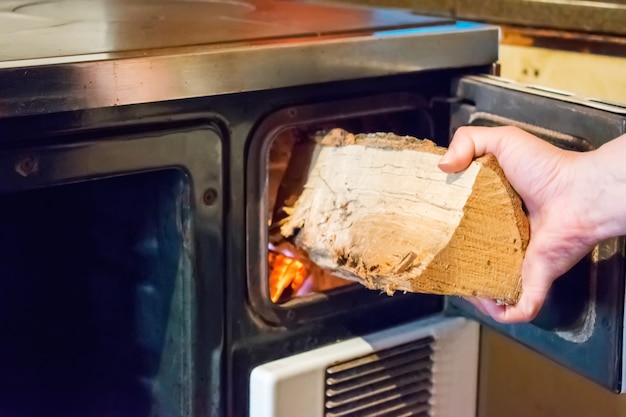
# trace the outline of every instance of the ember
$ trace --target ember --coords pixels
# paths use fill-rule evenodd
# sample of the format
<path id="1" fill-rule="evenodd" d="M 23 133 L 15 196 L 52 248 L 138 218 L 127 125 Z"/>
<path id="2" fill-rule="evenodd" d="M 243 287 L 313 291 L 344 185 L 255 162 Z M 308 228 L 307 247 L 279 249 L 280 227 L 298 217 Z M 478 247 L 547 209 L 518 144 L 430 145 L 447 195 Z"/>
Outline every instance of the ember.
<path id="1" fill-rule="evenodd" d="M 296 294 L 303 285 L 309 274 L 305 265 L 301 262 L 280 253 L 270 251 L 268 258 L 270 267 L 269 278 L 270 299 L 275 303 L 279 301 L 284 294 Z"/>
<path id="2" fill-rule="evenodd" d="M 269 285 L 271 301 L 275 303 L 283 302 L 296 297 L 340 287 L 351 284 L 351 282 L 337 277 L 325 271 L 314 263 L 302 252 L 287 242 L 283 242 L 276 247 L 270 243 L 268 256 L 269 266 Z"/>

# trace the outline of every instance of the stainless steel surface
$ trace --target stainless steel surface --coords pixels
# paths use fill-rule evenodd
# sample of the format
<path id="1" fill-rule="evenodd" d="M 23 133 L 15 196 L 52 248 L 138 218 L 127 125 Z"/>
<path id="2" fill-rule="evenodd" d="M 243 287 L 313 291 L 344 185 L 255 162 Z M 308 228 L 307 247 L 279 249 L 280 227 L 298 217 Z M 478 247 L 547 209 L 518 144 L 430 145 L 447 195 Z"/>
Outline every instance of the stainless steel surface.
<path id="1" fill-rule="evenodd" d="M 404 27 L 418 27 L 440 24 L 448 19 L 412 15 L 408 13 L 382 9 L 348 8 L 336 5 L 317 5 L 313 7 L 305 3 L 286 1 L 277 1 L 179 0 L 60 0 L 36 2 L 23 1 L 0 4 L 0 61 L 13 61 L 74 55 L 117 54 L 124 52 L 131 56 L 143 56 L 147 54 L 158 54 L 158 49 L 186 46 L 265 41 L 279 38 L 330 35 Z"/>
<path id="2" fill-rule="evenodd" d="M 146 1 L 69 0 L 34 3 L 11 1 L 0 4 L 0 116 L 17 116 L 204 96 L 393 74 L 432 69 L 485 65 L 497 60 L 498 37 L 497 28 L 414 15 L 410 12 L 284 1 L 233 2 L 156 0 Z"/>

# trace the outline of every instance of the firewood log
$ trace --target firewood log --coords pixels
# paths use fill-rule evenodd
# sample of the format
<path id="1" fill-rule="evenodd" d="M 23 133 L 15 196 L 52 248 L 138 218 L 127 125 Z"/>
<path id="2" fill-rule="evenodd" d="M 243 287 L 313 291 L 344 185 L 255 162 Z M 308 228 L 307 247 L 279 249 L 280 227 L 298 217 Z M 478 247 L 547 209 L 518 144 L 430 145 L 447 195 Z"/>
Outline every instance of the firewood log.
<path id="1" fill-rule="evenodd" d="M 310 148 L 310 162 L 305 167 L 304 186 L 294 205 L 283 209 L 290 215 L 281 222 L 281 234 L 306 252 L 316 264 L 338 276 L 360 282 L 368 288 L 380 290 L 392 295 L 395 291 L 485 297 L 509 304 L 517 302 L 521 293 L 521 268 L 529 238 L 529 224 L 520 199 L 506 179 L 500 166 L 492 155 L 477 158 L 464 172 L 447 175 L 436 166 L 445 150 L 430 141 L 381 133 L 356 135 L 337 129 L 320 138 Z"/>

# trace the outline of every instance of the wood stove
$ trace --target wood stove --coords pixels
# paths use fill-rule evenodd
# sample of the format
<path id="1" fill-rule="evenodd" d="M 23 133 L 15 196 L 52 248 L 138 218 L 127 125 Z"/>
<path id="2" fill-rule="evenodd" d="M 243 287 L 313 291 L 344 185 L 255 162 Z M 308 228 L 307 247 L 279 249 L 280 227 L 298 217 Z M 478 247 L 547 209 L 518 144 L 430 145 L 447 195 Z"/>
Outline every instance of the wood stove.
<path id="1" fill-rule="evenodd" d="M 272 238 L 272 219 L 279 191 L 272 177 L 280 163 L 297 169 L 292 144 L 305 142 L 310 133 L 336 127 L 363 132 L 388 131 L 433 139 L 444 146 L 457 126 L 515 124 L 561 146 L 585 152 L 625 132 L 626 109 L 558 92 L 518 85 L 490 75 L 497 59 L 498 28 L 380 9 L 286 1 L 232 2 L 168 0 L 138 1 L 72 0 L 35 3 L 11 1 L 0 4 L 0 298 L 0 414 L 10 416 L 215 416 L 372 415 L 450 415 L 446 404 L 462 404 L 461 415 L 472 415 L 476 399 L 478 322 L 495 328 L 615 392 L 623 389 L 624 239 L 606 241 L 557 283 L 536 322 L 519 325 L 497 325 L 460 300 L 421 294 L 386 296 L 359 287 L 332 282 L 305 290 L 287 284 L 278 292 L 271 283 L 270 258 L 287 253 Z M 356 396 L 343 395 L 356 378 Z M 379 388 L 373 395 L 359 389 L 371 385 Z"/>

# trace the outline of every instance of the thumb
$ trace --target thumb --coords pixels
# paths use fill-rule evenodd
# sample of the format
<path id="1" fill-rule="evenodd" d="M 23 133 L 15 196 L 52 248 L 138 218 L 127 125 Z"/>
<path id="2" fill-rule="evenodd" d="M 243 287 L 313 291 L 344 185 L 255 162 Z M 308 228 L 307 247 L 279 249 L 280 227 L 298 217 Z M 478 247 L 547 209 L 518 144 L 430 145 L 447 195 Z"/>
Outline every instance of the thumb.
<path id="1" fill-rule="evenodd" d="M 515 306 L 516 314 L 520 319 L 528 321 L 534 319 L 542 308 L 548 293 L 555 278 L 553 275 L 553 269 L 548 263 L 542 253 L 541 254 L 531 240 L 527 249 L 522 270 L 522 283 L 523 291 L 520 300 Z"/>
<path id="2" fill-rule="evenodd" d="M 441 170 L 448 173 L 452 173 L 461 171 L 467 168 L 475 157 L 481 156 L 487 153 L 493 153 L 498 159 L 500 148 L 500 142 L 508 135 L 519 134 L 520 130 L 510 127 L 486 127 L 466 126 L 458 129 L 455 133 L 447 151 L 441 159 L 438 165 Z"/>
<path id="3" fill-rule="evenodd" d="M 467 168 L 471 163 L 474 157 L 475 153 L 474 145 L 473 141 L 464 139 L 462 140 L 457 140 L 451 143 L 446 153 L 443 155 L 438 164 L 439 169 L 447 173 L 454 173 L 459 172 Z"/>

